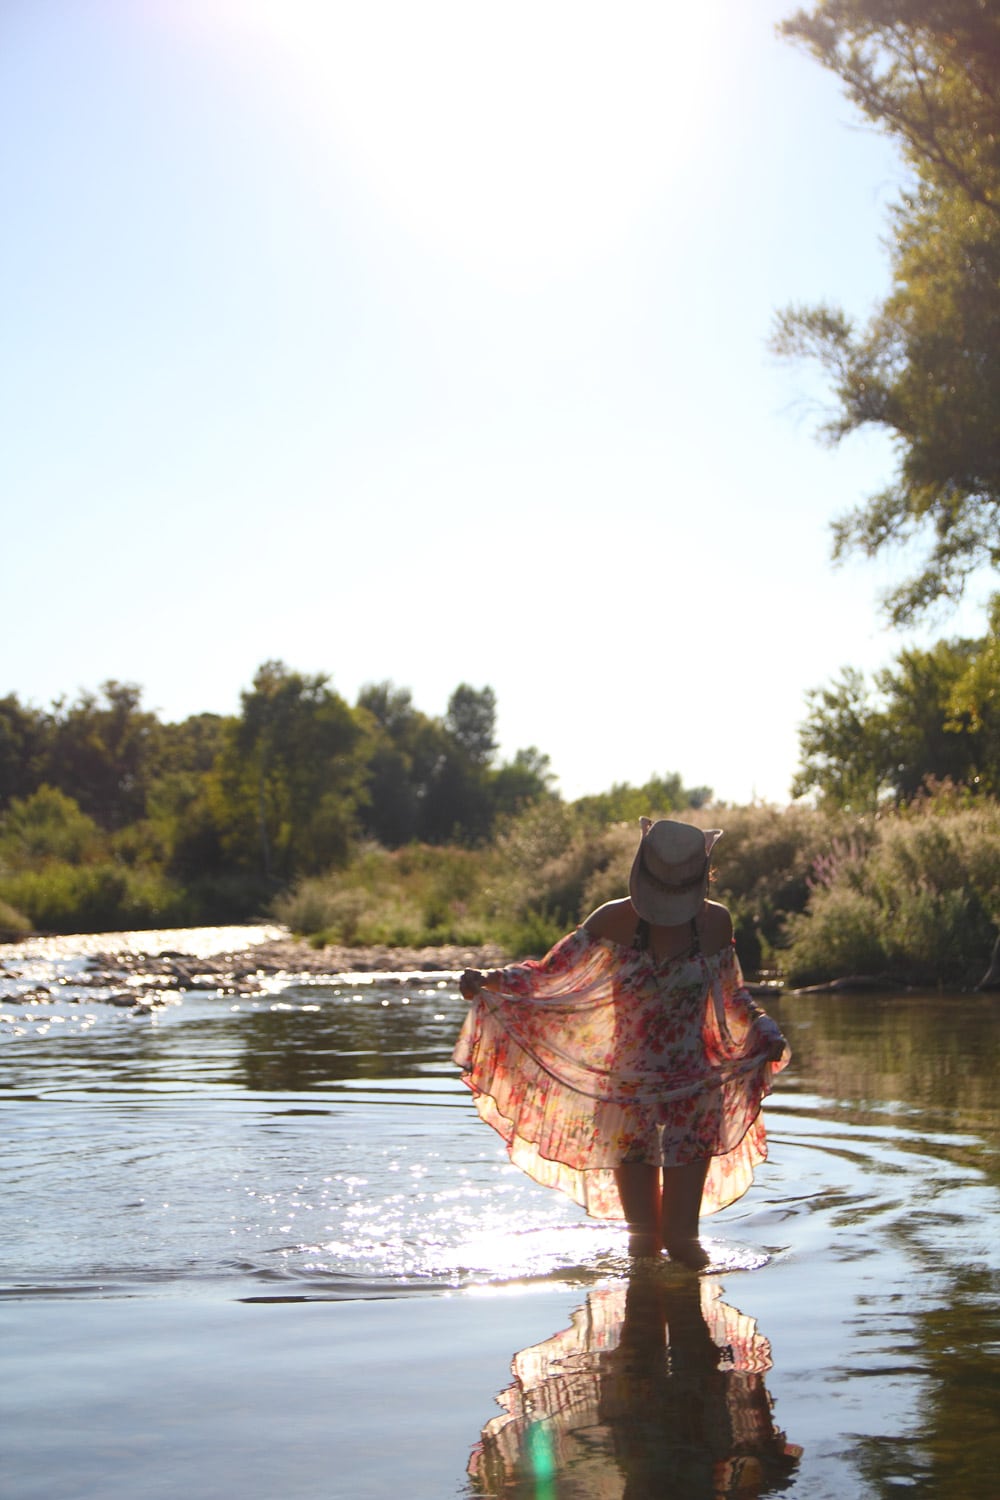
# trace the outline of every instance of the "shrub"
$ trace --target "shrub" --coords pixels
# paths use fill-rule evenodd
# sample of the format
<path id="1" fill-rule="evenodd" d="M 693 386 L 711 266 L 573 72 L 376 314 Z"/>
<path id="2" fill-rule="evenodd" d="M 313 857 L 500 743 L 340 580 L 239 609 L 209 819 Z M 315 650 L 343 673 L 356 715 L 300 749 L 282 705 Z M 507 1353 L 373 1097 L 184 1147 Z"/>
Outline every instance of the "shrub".
<path id="1" fill-rule="evenodd" d="M 77 802 L 54 787 L 44 784 L 29 797 L 13 800 L 3 820 L 1 843 L 7 859 L 16 867 L 29 867 L 53 858 L 75 864 L 96 857 L 102 845 L 102 834 L 94 820 L 82 812 Z"/>
<path id="2" fill-rule="evenodd" d="M 430 946 L 450 942 L 470 944 L 482 941 L 485 929 L 480 906 L 486 856 L 462 849 L 413 845 L 392 852 L 370 844 L 363 846 L 349 866 L 341 871 L 304 880 L 272 902 L 272 913 L 295 932 L 326 942 L 350 945 Z"/>
<path id="3" fill-rule="evenodd" d="M 146 871 L 135 872 L 109 864 L 75 866 L 60 862 L 49 862 L 43 869 L 22 871 L 0 879 L 0 898 L 25 914 L 37 930 L 58 933 L 94 932 L 169 925 L 189 920 L 189 905 L 183 892 L 160 875 Z"/>
<path id="4" fill-rule="evenodd" d="M 566 924 L 541 911 L 529 911 L 519 921 L 499 925 L 496 931 L 497 939 L 504 950 L 520 959 L 527 956 L 542 957 L 567 931 Z"/>
<path id="5" fill-rule="evenodd" d="M 495 873 L 490 885 L 490 912 L 504 932 L 515 932 L 527 921 L 529 931 L 567 930 L 587 915 L 596 903 L 591 893 L 606 875 L 618 896 L 625 892 L 621 877 L 614 869 L 620 855 L 622 836 L 619 825 L 600 828 L 580 818 L 571 807 L 553 800 L 536 804 L 509 822 L 497 842 L 492 863 Z"/>
<path id="6" fill-rule="evenodd" d="M 882 969 L 911 984 L 972 984 L 986 971 L 1000 916 L 1000 805 L 985 800 L 968 805 L 943 797 L 924 798 L 910 807 L 874 820 L 865 841 L 836 845 L 817 863 L 807 912 L 787 923 L 786 971 L 796 983 Z"/>
<path id="7" fill-rule="evenodd" d="M 12 942 L 17 941 L 29 935 L 33 931 L 31 921 L 25 914 L 3 900 L 0 900 L 0 942 Z"/>
<path id="8" fill-rule="evenodd" d="M 878 904 L 873 898 L 842 884 L 816 890 L 808 914 L 793 914 L 788 921 L 788 946 L 783 956 L 785 974 L 794 984 L 809 984 L 834 977 L 879 974 L 887 968 L 887 957 L 880 938 L 881 914 Z"/>

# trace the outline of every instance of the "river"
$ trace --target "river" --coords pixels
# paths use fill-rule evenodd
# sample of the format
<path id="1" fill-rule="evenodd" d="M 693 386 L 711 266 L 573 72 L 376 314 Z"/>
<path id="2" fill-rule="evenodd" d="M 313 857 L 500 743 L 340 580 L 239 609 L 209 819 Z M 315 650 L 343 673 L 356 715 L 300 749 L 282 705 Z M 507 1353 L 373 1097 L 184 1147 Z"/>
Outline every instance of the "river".
<path id="1" fill-rule="evenodd" d="M 746 1198 L 703 1225 L 710 1274 L 631 1272 L 619 1227 L 596 1224 L 510 1167 L 499 1142 L 478 1120 L 449 1056 L 464 1010 L 451 974 L 270 976 L 254 994 L 182 989 L 151 1008 L 114 1005 L 86 965 L 108 938 L 50 940 L 0 949 L 0 1095 L 4 1140 L 0 1318 L 11 1375 L 3 1382 L 0 1487 L 7 1500 L 129 1496 L 356 1497 L 532 1496 L 532 1500 L 607 1500 L 628 1495 L 994 1496 L 1000 1469 L 998 1272 L 1000 1268 L 1000 998 L 953 995 L 782 996 L 769 1003 L 795 1054 L 767 1106 L 771 1156 Z M 214 932 L 143 934 L 136 946 L 205 955 L 257 935 Z"/>

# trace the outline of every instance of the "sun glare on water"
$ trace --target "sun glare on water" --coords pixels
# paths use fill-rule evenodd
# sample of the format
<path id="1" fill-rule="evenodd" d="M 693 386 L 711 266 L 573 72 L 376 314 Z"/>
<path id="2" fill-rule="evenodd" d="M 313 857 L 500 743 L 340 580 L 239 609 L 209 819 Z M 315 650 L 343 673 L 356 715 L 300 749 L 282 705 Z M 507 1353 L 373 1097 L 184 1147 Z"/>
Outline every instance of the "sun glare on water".
<path id="1" fill-rule="evenodd" d="M 539 0 L 491 6 L 469 0 L 373 0 L 363 5 L 322 0 L 203 0 L 169 12 L 211 45 L 255 54 L 264 88 L 280 91 L 345 170 L 361 181 L 409 237 L 480 272 L 539 275 L 605 256 L 628 234 L 681 165 L 694 156 L 710 103 L 720 27 L 716 8 L 681 10 L 646 1 L 613 7 Z"/>

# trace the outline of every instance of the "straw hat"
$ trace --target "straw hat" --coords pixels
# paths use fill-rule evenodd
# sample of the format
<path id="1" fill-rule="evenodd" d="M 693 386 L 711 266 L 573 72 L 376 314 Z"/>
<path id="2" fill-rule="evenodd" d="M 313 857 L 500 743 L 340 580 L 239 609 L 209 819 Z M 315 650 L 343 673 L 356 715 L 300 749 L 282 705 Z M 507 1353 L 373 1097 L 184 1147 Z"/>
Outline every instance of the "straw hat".
<path id="1" fill-rule="evenodd" d="M 717 829 L 702 830 L 689 824 L 663 819 L 653 822 L 647 818 L 641 818 L 642 835 L 629 877 L 629 892 L 633 907 L 641 918 L 655 925 L 679 925 L 694 918 L 702 907 L 707 891 L 710 854 L 722 831 Z"/>

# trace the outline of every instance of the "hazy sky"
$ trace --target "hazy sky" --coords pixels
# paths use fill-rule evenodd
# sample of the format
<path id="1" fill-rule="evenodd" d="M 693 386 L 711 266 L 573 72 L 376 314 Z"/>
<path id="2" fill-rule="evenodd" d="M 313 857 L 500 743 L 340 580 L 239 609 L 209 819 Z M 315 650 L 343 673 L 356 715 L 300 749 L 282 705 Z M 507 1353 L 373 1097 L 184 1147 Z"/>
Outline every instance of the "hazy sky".
<path id="1" fill-rule="evenodd" d="M 773 34 L 793 0 L 699 0 L 699 4 L 401 0 L 4 0 L 0 21 L 0 484 L 3 611 L 0 689 L 40 705 L 112 677 L 142 684 L 147 705 L 171 720 L 204 710 L 231 712 L 263 659 L 325 674 L 351 703 L 364 682 L 391 678 L 437 715 L 460 680 L 496 689 L 503 754 L 532 743 L 548 753 L 567 797 L 674 770 L 729 800 L 786 799 L 806 693 L 848 663 L 871 669 L 920 636 L 889 635 L 876 607 L 899 562 L 830 567 L 828 522 L 886 481 L 893 467 L 888 443 L 864 435 L 831 452 L 812 439 L 821 389 L 810 371 L 777 365 L 765 348 L 775 309 L 791 301 L 833 300 L 862 316 L 887 287 L 887 208 L 901 177 L 893 148 L 860 125 L 832 79 Z M 930 634 L 982 629 L 971 607 Z"/>

